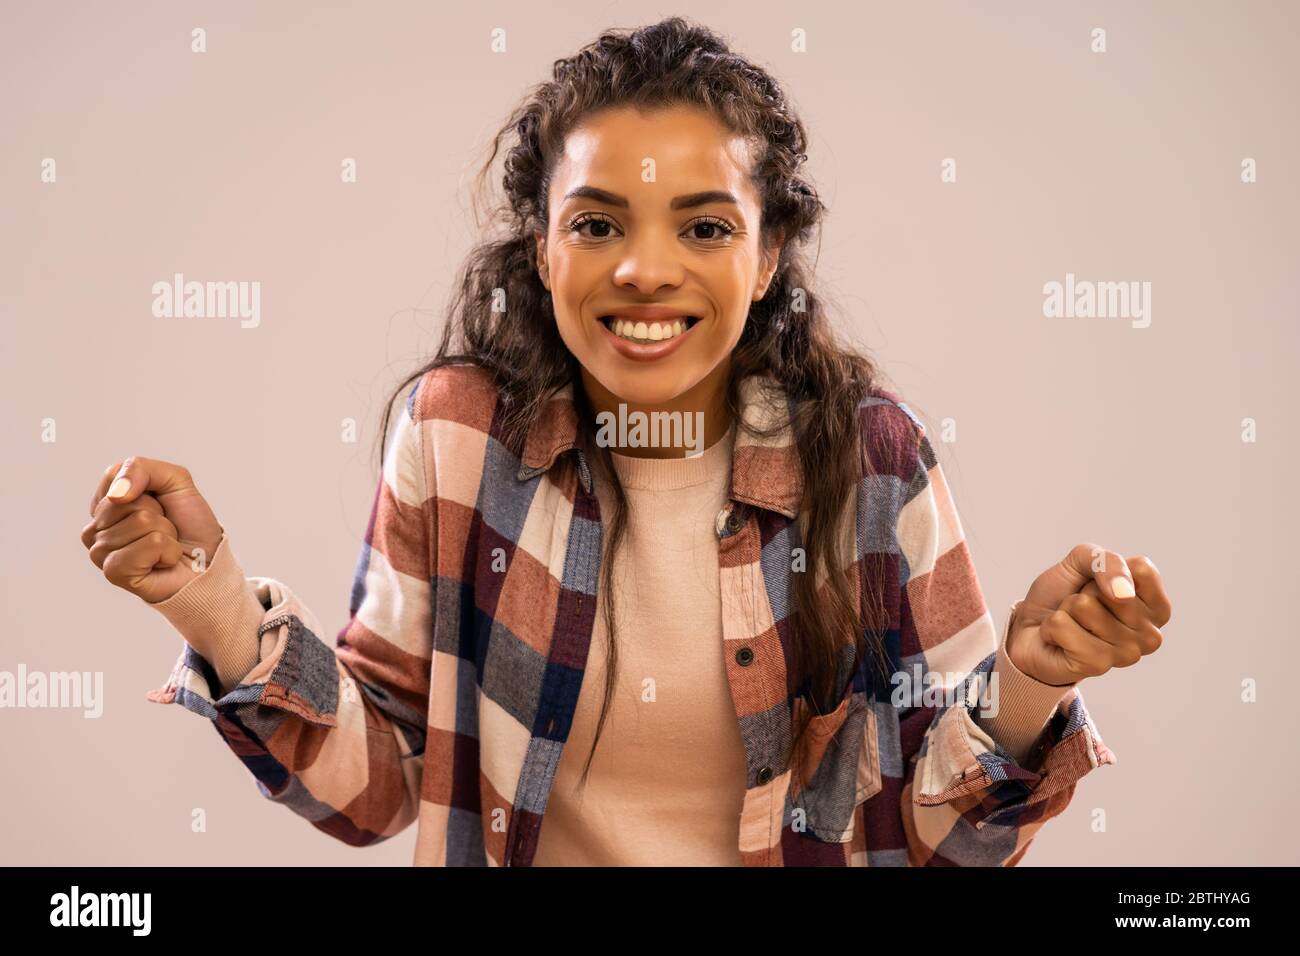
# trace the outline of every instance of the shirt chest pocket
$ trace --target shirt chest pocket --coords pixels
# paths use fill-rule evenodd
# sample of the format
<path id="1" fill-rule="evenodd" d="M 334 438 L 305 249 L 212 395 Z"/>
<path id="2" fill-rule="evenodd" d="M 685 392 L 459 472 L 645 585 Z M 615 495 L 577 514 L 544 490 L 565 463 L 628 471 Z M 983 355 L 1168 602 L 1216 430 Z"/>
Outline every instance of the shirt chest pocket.
<path id="1" fill-rule="evenodd" d="M 854 694 L 851 684 L 836 709 L 823 715 L 813 716 L 806 734 L 792 763 L 792 827 L 825 842 L 843 843 L 853 839 L 855 808 L 882 789 L 876 710 L 869 706 L 864 693 Z M 795 698 L 800 720 L 807 704 L 803 698 Z"/>

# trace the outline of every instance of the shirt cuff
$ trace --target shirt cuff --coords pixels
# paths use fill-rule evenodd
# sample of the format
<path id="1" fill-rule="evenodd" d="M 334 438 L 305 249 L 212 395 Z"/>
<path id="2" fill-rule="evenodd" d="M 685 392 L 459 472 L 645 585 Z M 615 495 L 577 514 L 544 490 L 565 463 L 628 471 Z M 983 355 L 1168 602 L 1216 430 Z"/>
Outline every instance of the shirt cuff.
<path id="1" fill-rule="evenodd" d="M 169 621 L 191 647 L 212 664 L 219 678 L 223 695 L 238 684 L 259 661 L 259 629 L 266 611 L 235 557 L 224 532 L 207 568 L 175 594 L 163 601 L 149 604 Z"/>
<path id="2" fill-rule="evenodd" d="M 1023 764 L 1031 753 L 1060 702 L 1077 684 L 1055 685 L 1043 683 L 1021 671 L 1009 658 L 1006 648 L 1016 613 L 1023 602 L 1018 602 L 1012 606 L 995 658 L 991 686 L 994 692 L 990 700 L 997 708 L 977 709 L 972 715 L 978 725 L 1018 763 Z"/>

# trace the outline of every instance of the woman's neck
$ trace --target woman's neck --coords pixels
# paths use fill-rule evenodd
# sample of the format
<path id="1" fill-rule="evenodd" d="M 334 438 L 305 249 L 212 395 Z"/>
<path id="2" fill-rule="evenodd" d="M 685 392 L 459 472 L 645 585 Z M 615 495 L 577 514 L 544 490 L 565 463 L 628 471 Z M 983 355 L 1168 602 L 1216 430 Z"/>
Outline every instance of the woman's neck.
<path id="1" fill-rule="evenodd" d="M 619 405 L 623 404 L 622 418 L 631 424 L 639 419 L 645 423 L 647 436 L 651 436 L 652 414 L 657 412 L 678 413 L 682 422 L 685 445 L 664 443 L 638 447 L 627 445 L 611 444 L 612 451 L 631 457 L 663 459 L 681 458 L 704 450 L 723 438 L 731 425 L 731 415 L 726 403 L 726 386 L 730 370 L 730 361 L 724 361 L 695 386 L 670 401 L 660 404 L 637 404 L 616 396 L 597 381 L 585 368 L 581 370 L 582 383 L 598 421 L 591 424 L 599 430 L 600 421 L 611 422 L 616 436 L 620 414 Z M 696 431 L 697 423 L 702 426 L 702 440 Z"/>

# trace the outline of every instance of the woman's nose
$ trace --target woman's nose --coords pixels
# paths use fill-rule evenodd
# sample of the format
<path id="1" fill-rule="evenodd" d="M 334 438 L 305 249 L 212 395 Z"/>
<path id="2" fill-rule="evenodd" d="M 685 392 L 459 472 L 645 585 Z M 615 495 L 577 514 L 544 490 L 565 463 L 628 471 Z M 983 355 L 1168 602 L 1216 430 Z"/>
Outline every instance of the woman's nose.
<path id="1" fill-rule="evenodd" d="M 660 289 L 680 285 L 683 279 L 684 267 L 680 257 L 680 251 L 674 244 L 675 238 L 666 238 L 651 231 L 641 230 L 640 235 L 633 237 L 623 244 L 621 257 L 615 269 L 614 280 L 619 285 L 634 288 L 643 295 L 652 295 Z"/>

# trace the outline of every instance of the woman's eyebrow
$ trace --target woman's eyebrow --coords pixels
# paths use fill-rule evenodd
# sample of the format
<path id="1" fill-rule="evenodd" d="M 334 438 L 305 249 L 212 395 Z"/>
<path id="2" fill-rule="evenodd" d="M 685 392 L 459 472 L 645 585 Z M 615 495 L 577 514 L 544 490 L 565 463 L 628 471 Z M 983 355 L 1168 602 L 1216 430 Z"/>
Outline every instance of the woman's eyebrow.
<path id="1" fill-rule="evenodd" d="M 739 207 L 740 203 L 733 194 L 724 190 L 710 190 L 676 197 L 671 201 L 670 206 L 674 210 L 694 207 L 710 203 L 728 203 Z M 563 201 L 575 198 L 584 198 L 620 208 L 627 208 L 629 203 L 626 197 L 593 186 L 583 185 L 573 189 L 564 196 Z"/>

